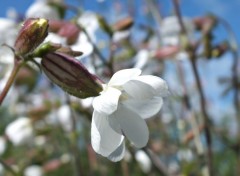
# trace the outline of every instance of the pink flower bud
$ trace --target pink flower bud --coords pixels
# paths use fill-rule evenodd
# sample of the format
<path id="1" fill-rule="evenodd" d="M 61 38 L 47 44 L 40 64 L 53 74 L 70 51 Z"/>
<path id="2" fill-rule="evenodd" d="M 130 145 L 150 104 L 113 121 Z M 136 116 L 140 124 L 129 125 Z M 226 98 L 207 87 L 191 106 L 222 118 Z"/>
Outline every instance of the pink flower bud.
<path id="1" fill-rule="evenodd" d="M 158 59 L 165 59 L 172 56 L 176 54 L 180 51 L 180 48 L 177 46 L 165 46 L 167 47 L 163 47 L 156 50 L 154 54 L 154 57 Z"/>
<path id="2" fill-rule="evenodd" d="M 17 55 L 25 55 L 30 53 L 43 42 L 46 37 L 48 33 L 48 20 L 41 18 L 29 18 L 24 22 L 23 26 L 20 31 L 14 45 L 15 51 Z"/>
<path id="3" fill-rule="evenodd" d="M 88 72 L 88 70 L 79 62 L 74 58 L 70 56 L 60 53 L 58 53 L 54 52 L 56 53 L 50 53 L 44 56 L 41 62 L 42 68 L 43 70 L 50 80 L 59 86 L 65 91 L 74 96 L 81 98 L 94 97 L 99 95 L 99 94 L 102 90 L 101 81 L 94 75 Z"/>
<path id="4" fill-rule="evenodd" d="M 67 42 L 69 45 L 73 44 L 77 41 L 79 33 L 80 33 L 80 29 L 74 24 L 69 22 L 66 22 L 60 29 L 58 32 L 59 35 L 67 38 Z"/>

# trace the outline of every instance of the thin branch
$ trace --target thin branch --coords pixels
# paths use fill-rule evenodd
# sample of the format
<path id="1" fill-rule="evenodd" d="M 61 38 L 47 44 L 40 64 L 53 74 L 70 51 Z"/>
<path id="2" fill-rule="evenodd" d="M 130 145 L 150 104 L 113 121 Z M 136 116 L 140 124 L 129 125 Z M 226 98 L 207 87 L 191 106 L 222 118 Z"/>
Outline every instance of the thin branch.
<path id="1" fill-rule="evenodd" d="M 15 63 L 12 71 L 11 72 L 10 77 L 9 77 L 7 82 L 5 86 L 0 94 L 0 107 L 2 103 L 6 96 L 14 81 L 17 74 L 20 69 L 24 64 L 24 62 L 20 61 L 16 61 L 15 59 Z"/>
<path id="2" fill-rule="evenodd" d="M 207 162 L 210 176 L 213 176 L 213 172 L 212 149 L 212 140 L 210 130 L 209 117 L 206 108 L 205 103 L 206 105 L 206 100 L 203 91 L 202 86 L 196 64 L 196 60 L 195 49 L 189 53 L 190 57 L 190 60 L 192 67 L 194 75 L 194 76 L 196 80 L 198 91 L 200 95 L 200 99 L 201 109 L 203 114 L 204 126 L 204 133 L 206 138 L 207 146 L 207 157 L 208 161 Z M 179 1 L 177 0 L 172 0 L 174 6 L 175 12 L 179 22 L 181 29 L 181 34 L 187 36 L 187 32 L 185 27 L 183 21 L 180 10 L 179 5 Z"/>
<path id="3" fill-rule="evenodd" d="M 238 51 L 239 47 L 238 46 L 236 37 L 231 27 L 228 22 L 221 18 L 217 17 L 218 21 L 222 23 L 223 27 L 224 26 L 228 33 L 229 43 L 231 52 L 233 56 L 232 73 L 232 83 L 234 90 L 234 96 L 233 103 L 235 107 L 237 121 L 238 123 L 238 130 L 240 133 L 240 113 L 239 94 L 239 90 L 238 84 L 239 86 L 238 73 L 239 59 L 239 55 Z M 238 141 L 237 148 L 235 151 L 237 155 L 237 160 L 238 164 L 237 169 L 237 173 L 239 176 L 240 172 L 240 157 L 239 159 L 240 151 L 240 136 L 238 136 Z"/>
<path id="4" fill-rule="evenodd" d="M 0 158 L 0 162 L 6 170 L 10 173 L 12 174 L 10 175 L 17 176 L 19 175 L 3 160 L 1 159 L 3 158 Z"/>
<path id="5" fill-rule="evenodd" d="M 71 112 L 70 116 L 72 124 L 71 127 L 71 140 L 70 138 L 71 143 L 70 146 L 71 150 L 74 160 L 75 168 L 75 172 L 76 176 L 79 176 L 84 175 L 84 170 L 82 166 L 80 157 L 78 147 L 77 132 L 77 121 L 74 113 L 71 107 L 71 103 L 70 96 L 68 95 L 66 95 L 67 101 L 67 103 L 70 108 Z"/>
<path id="6" fill-rule="evenodd" d="M 158 9 L 157 8 L 156 3 L 155 5 L 153 0 L 145 0 L 146 3 L 151 13 L 153 18 L 156 22 L 157 24 L 161 24 L 162 22 L 162 18 L 161 14 L 160 14 Z M 160 38 L 161 34 L 161 30 L 158 26 L 157 31 L 158 29 L 158 35 Z"/>
<path id="7" fill-rule="evenodd" d="M 148 147 L 144 147 L 143 149 L 150 158 L 153 163 L 154 167 L 159 171 L 161 175 L 166 176 L 170 175 L 169 174 L 167 168 L 157 155 L 154 154 Z"/>

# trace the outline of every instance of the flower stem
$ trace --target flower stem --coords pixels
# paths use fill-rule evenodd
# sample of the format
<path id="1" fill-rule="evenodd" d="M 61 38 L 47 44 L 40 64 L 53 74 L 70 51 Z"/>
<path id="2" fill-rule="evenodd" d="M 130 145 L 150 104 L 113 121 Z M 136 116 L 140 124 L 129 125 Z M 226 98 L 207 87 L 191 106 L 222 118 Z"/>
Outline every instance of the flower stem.
<path id="1" fill-rule="evenodd" d="M 151 151 L 148 147 L 144 147 L 143 149 L 149 157 L 153 163 L 153 166 L 162 174 L 160 175 L 167 176 L 169 175 L 167 167 L 165 165 L 156 154 L 153 153 L 152 150 Z"/>
<path id="2" fill-rule="evenodd" d="M 230 49 L 231 52 L 233 57 L 232 70 L 232 83 L 234 91 L 234 94 L 233 103 L 235 107 L 236 115 L 236 119 L 238 123 L 238 133 L 240 133 L 240 112 L 239 93 L 239 80 L 238 76 L 239 58 L 239 53 L 238 55 L 239 46 L 238 46 L 236 37 L 231 27 L 228 22 L 221 18 L 219 16 L 218 19 L 222 24 L 225 28 L 228 34 L 229 43 Z M 240 157 L 239 159 L 240 151 L 240 136 L 238 136 L 237 143 L 237 149 L 235 150 L 237 157 L 237 164 L 238 162 L 237 171 L 237 175 L 240 175 Z"/>
<path id="3" fill-rule="evenodd" d="M 197 87 L 200 95 L 200 99 L 201 109 L 203 114 L 204 122 L 204 131 L 206 139 L 207 147 L 208 166 L 209 171 L 209 175 L 212 176 L 213 174 L 213 170 L 212 155 L 213 157 L 212 150 L 212 140 L 210 130 L 209 117 L 207 113 L 206 106 L 205 107 L 206 102 L 202 87 L 199 74 L 197 70 L 197 68 L 195 58 L 191 58 L 190 60 L 192 65 L 193 70 L 195 79 L 196 79 Z"/>
<path id="4" fill-rule="evenodd" d="M 14 81 L 17 74 L 20 69 L 24 64 L 26 62 L 20 61 L 16 61 L 14 65 L 13 69 L 4 88 L 0 94 L 0 107 L 7 94 Z"/>
<path id="5" fill-rule="evenodd" d="M 10 173 L 12 174 L 10 175 L 17 176 L 19 175 L 6 163 L 6 162 L 0 158 L 0 164 L 2 164 L 5 169 Z"/>
<path id="6" fill-rule="evenodd" d="M 77 120 L 73 111 L 71 107 L 71 103 L 70 96 L 68 95 L 66 95 L 67 101 L 67 103 L 71 110 L 71 114 L 70 116 L 72 124 L 71 125 L 71 134 L 70 139 L 71 143 L 70 146 L 74 160 L 75 170 L 75 175 L 78 176 L 84 175 L 81 160 L 79 153 L 78 145 L 78 141 L 77 126 Z"/>
<path id="7" fill-rule="evenodd" d="M 205 104 L 206 102 L 202 87 L 199 74 L 197 69 L 196 62 L 195 48 L 192 48 L 193 51 L 189 52 L 190 60 L 192 67 L 194 75 L 194 76 L 196 80 L 198 91 L 200 95 L 200 100 L 201 108 L 203 115 L 204 127 L 204 131 L 206 139 L 207 147 L 207 162 L 209 173 L 210 176 L 213 176 L 213 165 L 212 156 L 213 158 L 212 149 L 212 140 L 211 136 L 210 129 L 209 119 Z M 181 34 L 186 36 L 187 34 L 186 28 L 185 28 L 181 14 L 179 6 L 179 1 L 177 0 L 172 0 L 174 6 L 175 12 L 179 22 L 181 30 Z"/>

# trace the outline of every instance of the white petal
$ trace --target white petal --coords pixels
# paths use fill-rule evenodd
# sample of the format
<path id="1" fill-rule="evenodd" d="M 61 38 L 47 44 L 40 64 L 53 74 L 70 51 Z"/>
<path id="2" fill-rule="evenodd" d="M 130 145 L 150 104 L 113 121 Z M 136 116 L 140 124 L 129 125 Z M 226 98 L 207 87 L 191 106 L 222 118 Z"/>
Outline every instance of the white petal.
<path id="1" fill-rule="evenodd" d="M 125 143 L 123 140 L 122 142 L 118 148 L 112 153 L 108 156 L 108 159 L 114 162 L 120 161 L 125 155 Z"/>
<path id="2" fill-rule="evenodd" d="M 124 106 L 128 107 L 128 108 L 136 113 L 144 119 L 149 118 L 153 116 L 159 112 L 162 106 L 163 102 L 162 98 L 160 97 L 155 97 L 151 99 L 141 100 L 134 100 L 132 99 L 122 102 L 124 105 Z"/>
<path id="3" fill-rule="evenodd" d="M 98 111 L 100 113 L 111 114 L 115 111 L 116 111 L 118 105 L 118 101 L 121 94 L 121 91 L 117 89 L 109 87 L 108 87 L 106 91 L 104 92 L 99 96 L 95 98 L 94 98 L 93 102 L 93 106 L 94 110 Z"/>
<path id="4" fill-rule="evenodd" d="M 146 123 L 142 118 L 132 111 L 122 105 L 120 105 L 118 109 L 113 115 L 116 116 L 112 119 L 115 120 L 120 124 L 123 133 L 136 147 L 141 148 L 145 146 L 146 146 L 147 143 L 149 138 L 149 133 L 148 128 Z"/>
<path id="5" fill-rule="evenodd" d="M 134 78 L 140 75 L 141 74 L 141 70 L 136 68 L 131 68 L 133 69 L 127 69 L 121 70 L 115 73 L 110 80 L 108 84 L 108 85 L 113 86 L 117 86 L 125 84 L 125 83 Z"/>
<path id="6" fill-rule="evenodd" d="M 133 98 L 138 100 L 143 99 L 143 100 L 148 99 L 150 99 L 154 97 L 155 95 L 156 97 L 155 92 L 155 90 L 149 85 L 144 83 L 137 80 L 131 80 L 129 81 L 122 86 L 124 90 L 125 90 L 127 94 L 131 96 Z"/>
<path id="7" fill-rule="evenodd" d="M 162 96 L 163 97 L 168 95 L 169 94 L 168 87 L 166 83 L 166 81 L 165 81 L 159 77 L 150 75 L 142 75 L 144 76 L 140 76 L 134 79 L 135 80 L 137 80 L 142 82 L 146 84 L 151 86 L 156 92 L 156 93 L 158 96 Z"/>
<path id="8" fill-rule="evenodd" d="M 115 132 L 109 125 L 108 121 L 108 117 L 95 111 L 94 110 L 93 115 L 91 129 L 91 140 L 92 146 L 95 151 L 96 152 L 106 157 L 107 156 L 109 156 L 112 152 L 116 150 L 119 145 L 120 145 L 124 138 L 125 137 Z"/>
<path id="9" fill-rule="evenodd" d="M 129 81 L 123 85 L 123 89 L 131 96 L 136 99 L 150 99 L 155 96 L 164 96 L 168 95 L 168 89 L 166 84 L 165 81 L 158 77 L 154 76 L 147 75 L 145 76 L 139 76 L 136 78 Z"/>

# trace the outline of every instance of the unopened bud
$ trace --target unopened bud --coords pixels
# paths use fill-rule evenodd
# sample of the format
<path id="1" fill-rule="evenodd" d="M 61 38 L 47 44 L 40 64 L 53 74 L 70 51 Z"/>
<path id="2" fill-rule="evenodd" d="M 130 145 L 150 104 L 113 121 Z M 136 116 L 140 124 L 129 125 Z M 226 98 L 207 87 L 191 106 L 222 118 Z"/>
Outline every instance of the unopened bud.
<path id="1" fill-rule="evenodd" d="M 79 62 L 74 58 L 70 56 L 60 53 L 50 53 L 46 55 L 42 59 L 41 63 L 42 67 L 43 70 L 50 80 L 59 86 L 65 91 L 74 96 L 81 98 L 94 97 L 99 95 L 99 94 L 102 90 L 101 81 L 94 75 L 88 72 L 88 70 Z"/>
<path id="2" fill-rule="evenodd" d="M 131 17 L 127 17 L 123 19 L 118 21 L 118 22 L 114 24 L 112 28 L 113 28 L 114 31 L 121 31 L 128 30 L 133 24 L 133 19 Z"/>
<path id="3" fill-rule="evenodd" d="M 35 58 L 36 57 L 44 57 L 47 53 L 52 52 L 54 52 L 62 47 L 62 45 L 60 44 L 53 43 L 49 42 L 45 42 L 47 43 L 44 43 L 35 50 L 33 54 Z"/>
<path id="4" fill-rule="evenodd" d="M 162 60 L 160 59 L 165 59 L 172 56 L 176 54 L 180 51 L 180 48 L 177 46 L 165 46 L 167 47 L 163 47 L 158 49 L 153 53 L 153 57 Z"/>
<path id="5" fill-rule="evenodd" d="M 59 29 L 58 34 L 63 37 L 66 37 L 67 41 L 68 44 L 70 45 L 74 44 L 77 40 L 80 32 L 80 28 L 79 28 L 74 24 L 69 22 L 65 22 L 65 24 Z"/>
<path id="6" fill-rule="evenodd" d="M 43 42 L 46 37 L 48 33 L 48 20 L 42 18 L 38 18 L 34 19 L 35 18 L 30 18 L 25 21 L 22 28 L 21 29 L 15 42 L 14 48 L 17 55 L 25 55 L 30 53 Z"/>
<path id="7" fill-rule="evenodd" d="M 57 51 L 57 52 L 66 54 L 70 56 L 77 57 L 82 55 L 83 53 L 80 51 L 76 51 L 71 49 L 71 47 L 61 47 L 55 51 Z"/>
<path id="8" fill-rule="evenodd" d="M 113 33 L 111 26 L 109 26 L 109 25 L 105 19 L 105 18 L 101 16 L 97 16 L 98 21 L 100 26 L 102 30 L 106 32 L 110 37 L 114 34 Z"/>
<path id="9" fill-rule="evenodd" d="M 212 52 L 212 57 L 220 57 L 225 53 L 228 51 L 229 47 L 228 43 L 226 42 L 222 42 L 224 43 L 220 43 L 220 44 L 213 47 Z"/>
<path id="10" fill-rule="evenodd" d="M 194 23 L 197 30 L 201 30 L 203 33 L 207 33 L 211 31 L 216 25 L 217 24 L 217 20 L 214 16 L 210 15 L 209 16 L 199 17 L 198 17 L 194 19 L 193 18 L 193 23 Z"/>

